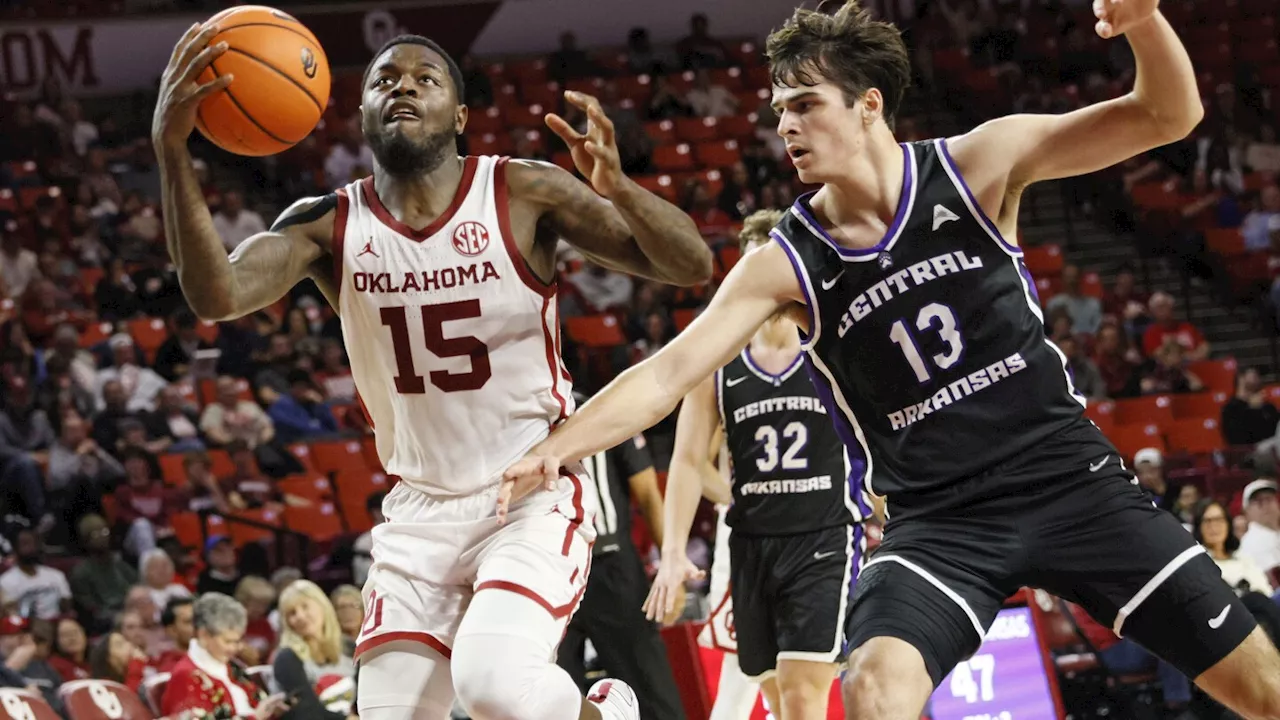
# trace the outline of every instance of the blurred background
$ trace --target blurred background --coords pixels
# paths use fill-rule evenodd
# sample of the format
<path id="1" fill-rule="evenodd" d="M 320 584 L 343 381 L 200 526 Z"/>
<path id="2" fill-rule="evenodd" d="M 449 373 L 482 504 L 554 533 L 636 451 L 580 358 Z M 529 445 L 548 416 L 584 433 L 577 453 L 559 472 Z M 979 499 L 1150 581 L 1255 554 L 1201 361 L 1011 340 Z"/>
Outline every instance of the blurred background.
<path id="1" fill-rule="evenodd" d="M 303 575 L 334 595 L 295 592 L 295 602 L 322 605 L 350 641 L 364 620 L 358 595 L 381 496 L 388 488 L 355 394 L 337 318 L 308 280 L 270 309 L 224 324 L 201 323 L 187 310 L 165 250 L 156 165 L 148 134 L 159 73 L 184 29 L 231 3 L 202 0 L 4 0 L 0 5 L 0 548 L 0 600 L 9 619 L 0 623 L 0 685 L 37 688 L 57 712 L 73 712 L 58 687 L 87 676 L 117 681 L 145 699 L 187 647 L 169 600 L 214 590 L 234 595 L 248 611 L 250 632 L 241 657 L 247 668 L 267 666 L 289 632 L 279 594 Z M 1193 136 L 1094 175 L 1035 186 L 1024 196 L 1020 237 L 1052 338 L 1067 356 L 1091 418 L 1110 436 L 1160 506 L 1179 516 L 1217 560 L 1269 629 L 1280 629 L 1272 596 L 1280 576 L 1280 508 L 1276 502 L 1280 232 L 1280 55 L 1273 0 L 1167 1 L 1160 6 L 1191 50 L 1207 114 Z M 595 94 L 615 123 L 625 171 L 691 214 L 716 256 L 716 279 L 704 287 L 678 289 L 609 272 L 562 246 L 558 267 L 565 361 L 579 388 L 589 393 L 665 344 L 698 314 L 737 258 L 737 225 L 755 208 L 786 207 L 802 191 L 775 131 L 761 42 L 793 9 L 791 0 L 545 0 L 280 3 L 318 36 L 335 71 L 332 99 L 316 132 L 286 153 L 258 160 L 235 157 L 193 137 L 198 172 L 227 251 L 268 225 L 296 197 L 322 194 L 371 172 L 372 156 L 358 132 L 359 76 L 377 46 L 402 31 L 431 35 L 459 60 L 471 113 L 459 152 L 543 159 L 574 170 L 565 149 L 541 121 L 552 110 L 586 123 L 561 97 L 566 88 Z M 1009 112 L 1061 112 L 1121 94 L 1131 87 L 1134 66 L 1125 41 L 1099 41 L 1087 3 L 1061 0 L 878 0 L 865 5 L 903 28 L 916 73 L 895 130 L 902 141 L 948 136 Z M 1072 717 L 1219 716 L 1175 675 L 1060 600 L 1039 597 L 1054 676 Z M 664 632 L 678 676 L 701 671 L 691 639 L 708 608 L 693 596 L 683 625 Z M 661 486 L 672 444 L 674 414 L 645 434 Z M 716 517 L 704 503 L 689 553 L 709 565 Z M 692 717 L 706 712 L 706 684 L 681 677 L 683 704 Z M 636 506 L 633 544 L 651 566 L 657 554 Z M 337 718 L 352 693 L 316 683 Z M 334 659 L 337 678 L 353 668 Z"/>

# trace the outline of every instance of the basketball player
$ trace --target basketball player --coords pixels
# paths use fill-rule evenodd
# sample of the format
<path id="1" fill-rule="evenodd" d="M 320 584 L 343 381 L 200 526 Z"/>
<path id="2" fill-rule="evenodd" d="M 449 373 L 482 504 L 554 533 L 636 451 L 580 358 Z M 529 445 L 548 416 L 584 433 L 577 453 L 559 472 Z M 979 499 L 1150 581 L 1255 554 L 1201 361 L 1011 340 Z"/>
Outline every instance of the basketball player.
<path id="1" fill-rule="evenodd" d="M 226 48 L 208 45 L 216 26 L 194 27 L 180 40 L 163 78 L 152 134 L 162 169 L 167 242 L 188 302 L 205 319 L 227 320 L 272 304 L 303 278 L 311 277 L 340 314 L 355 381 L 376 432 L 378 453 L 388 473 L 401 478 L 384 503 L 385 522 L 373 530 L 373 564 L 364 591 L 368 618 L 358 638 L 360 714 L 365 720 L 444 719 L 456 694 L 474 719 L 638 718 L 633 693 L 618 681 L 596 686 L 588 702 L 554 660 L 555 648 L 586 584 L 593 533 L 578 466 L 569 466 L 556 489 L 512 507 L 499 524 L 495 509 L 501 472 L 574 410 L 569 379 L 561 361 L 552 256 L 558 238 L 564 238 L 600 265 L 677 284 L 702 283 L 710 274 L 710 253 L 691 220 L 679 209 L 642 190 L 621 173 L 611 125 L 594 98 L 569 92 L 566 99 L 586 110 L 590 125 L 582 136 L 556 115 L 546 121 L 565 140 L 590 187 L 552 164 L 457 155 L 456 139 L 467 121 L 461 73 L 452 59 L 432 41 L 415 35 L 393 39 L 377 53 L 363 77 L 362 130 L 377 159 L 374 174 L 325 196 L 296 202 L 266 232 L 251 237 L 228 258 L 214 231 L 185 147 L 202 97 L 227 88 L 225 76 L 201 86 L 194 79 Z"/>
<path id="2" fill-rule="evenodd" d="M 806 372 L 795 323 L 784 312 L 764 323 L 741 353 L 695 389 L 681 406 L 665 504 L 667 534 L 661 564 L 645 606 L 651 620 L 662 617 L 669 596 L 702 572 L 685 555 L 688 536 L 702 492 L 701 474 L 712 461 L 708 445 L 717 428 L 722 428 L 732 479 L 732 501 L 725 518 L 730 530 L 730 581 L 738 665 L 746 676 L 760 684 L 771 709 L 784 720 L 824 718 L 837 663 L 842 659 L 845 609 L 866 548 L 860 521 L 871 513 L 861 484 L 862 464 L 852 468 L 840 440 Z M 740 238 L 744 253 L 768 243 L 770 229 L 783 219 L 781 210 L 761 210 L 746 218 Z"/>
<path id="3" fill-rule="evenodd" d="M 855 719 L 914 720 L 950 669 L 975 651 L 1005 598 L 1022 586 L 1036 586 L 1075 602 L 1104 624 L 1161 656 L 1226 705 L 1247 718 L 1280 718 L 1280 655 L 1224 581 L 1214 563 L 1170 515 L 1151 506 L 1105 435 L 1083 417 L 1085 399 L 1075 392 L 1062 355 L 1047 341 L 1035 288 L 1015 243 L 1019 197 L 1031 182 L 1087 174 L 1188 135 L 1203 115 L 1188 54 L 1153 0 L 1095 0 L 1096 30 L 1104 39 L 1126 35 L 1138 68 L 1131 93 L 1062 115 L 1016 115 L 994 120 L 958 137 L 899 145 L 890 127 L 910 77 L 908 56 L 896 27 L 875 21 L 852 0 L 830 13 L 799 10 L 767 40 L 779 130 L 803 182 L 823 185 L 798 200 L 772 234 L 774 242 L 743 257 L 704 313 L 662 351 L 623 374 L 507 473 L 500 498 L 530 491 L 569 462 L 630 436 L 661 417 L 711 372 L 732 359 L 765 321 L 784 310 L 800 312 L 813 379 L 851 453 L 862 456 L 869 491 L 887 498 L 889 520 L 882 545 L 861 576 L 845 627 L 851 654 L 843 685 L 846 714 Z"/>

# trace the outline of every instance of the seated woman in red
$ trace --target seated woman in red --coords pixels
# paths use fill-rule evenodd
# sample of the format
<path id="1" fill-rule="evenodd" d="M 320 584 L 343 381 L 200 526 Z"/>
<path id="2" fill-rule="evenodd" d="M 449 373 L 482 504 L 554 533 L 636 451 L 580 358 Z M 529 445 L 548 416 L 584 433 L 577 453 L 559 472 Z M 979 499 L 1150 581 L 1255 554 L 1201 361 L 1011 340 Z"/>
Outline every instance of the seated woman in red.
<path id="1" fill-rule="evenodd" d="M 190 643 L 187 656 L 174 667 L 161 700 L 161 715 L 175 716 L 188 710 L 191 716 L 225 719 L 244 718 L 267 720 L 274 717 L 285 709 L 283 695 L 266 696 L 233 660 L 241 644 L 247 621 L 245 609 L 233 598 L 217 593 L 206 593 L 195 602 L 193 609 L 195 637 Z"/>

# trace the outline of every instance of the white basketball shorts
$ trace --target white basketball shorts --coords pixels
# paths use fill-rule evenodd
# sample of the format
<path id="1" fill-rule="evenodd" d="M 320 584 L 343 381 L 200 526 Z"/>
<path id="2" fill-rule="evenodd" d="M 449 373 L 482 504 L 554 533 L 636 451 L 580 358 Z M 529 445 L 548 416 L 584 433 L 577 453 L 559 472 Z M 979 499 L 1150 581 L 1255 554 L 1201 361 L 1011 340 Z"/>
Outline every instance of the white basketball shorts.
<path id="1" fill-rule="evenodd" d="M 455 635 L 473 596 L 481 590 L 494 589 L 518 594 L 533 600 L 559 622 L 512 630 L 529 634 L 530 639 L 557 645 L 585 590 L 594 536 L 593 508 L 585 505 L 583 482 L 591 482 L 579 466 L 564 472 L 556 491 L 536 490 L 510 507 L 506 524 L 499 527 L 495 513 L 498 485 L 465 497 L 433 497 L 400 482 L 388 495 L 382 506 L 386 521 L 372 530 L 372 565 L 363 593 L 367 614 L 357 641 L 356 657 L 384 643 L 399 640 L 422 642 L 449 659 Z M 495 618 L 505 633 L 512 628 Z M 552 631 L 557 637 L 542 637 Z"/>
<path id="2" fill-rule="evenodd" d="M 725 522 L 728 505 L 717 506 L 718 519 L 708 598 L 710 614 L 697 639 L 700 646 L 732 653 L 737 653 L 736 634 L 733 623 L 733 611 L 729 579 L 730 575 L 730 557 L 729 544 L 730 530 Z"/>

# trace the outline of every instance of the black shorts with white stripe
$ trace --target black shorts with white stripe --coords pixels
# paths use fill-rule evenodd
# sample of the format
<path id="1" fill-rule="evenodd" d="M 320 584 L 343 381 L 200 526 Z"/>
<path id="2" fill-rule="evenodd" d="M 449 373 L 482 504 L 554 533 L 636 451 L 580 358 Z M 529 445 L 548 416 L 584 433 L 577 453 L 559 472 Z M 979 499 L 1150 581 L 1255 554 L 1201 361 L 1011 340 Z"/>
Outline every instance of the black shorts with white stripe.
<path id="1" fill-rule="evenodd" d="M 1115 456 L 1083 458 L 1076 469 L 1053 478 L 1039 477 L 1013 491 L 1008 477 L 991 478 L 993 493 L 968 487 L 963 505 L 894 517 L 891 506 L 884 539 L 864 568 L 846 622 L 849 652 L 873 638 L 885 636 L 903 639 L 920 651 L 936 687 L 958 662 L 974 654 L 1006 598 L 1022 587 L 1040 588 L 1078 604 L 1099 622 L 1162 657 L 1193 679 L 1230 653 L 1256 627 L 1252 616 L 1221 577 L 1219 568 L 1173 515 L 1155 507 Z"/>
<path id="2" fill-rule="evenodd" d="M 826 528 L 802 534 L 774 536 L 750 536 L 734 531 L 730 537 L 730 584 L 733 611 L 732 626 L 737 645 L 739 666 L 745 675 L 754 679 L 763 679 L 776 669 L 778 660 L 794 659 L 821 662 L 837 662 L 843 659 L 844 620 L 865 552 L 865 536 L 862 524 Z"/>

